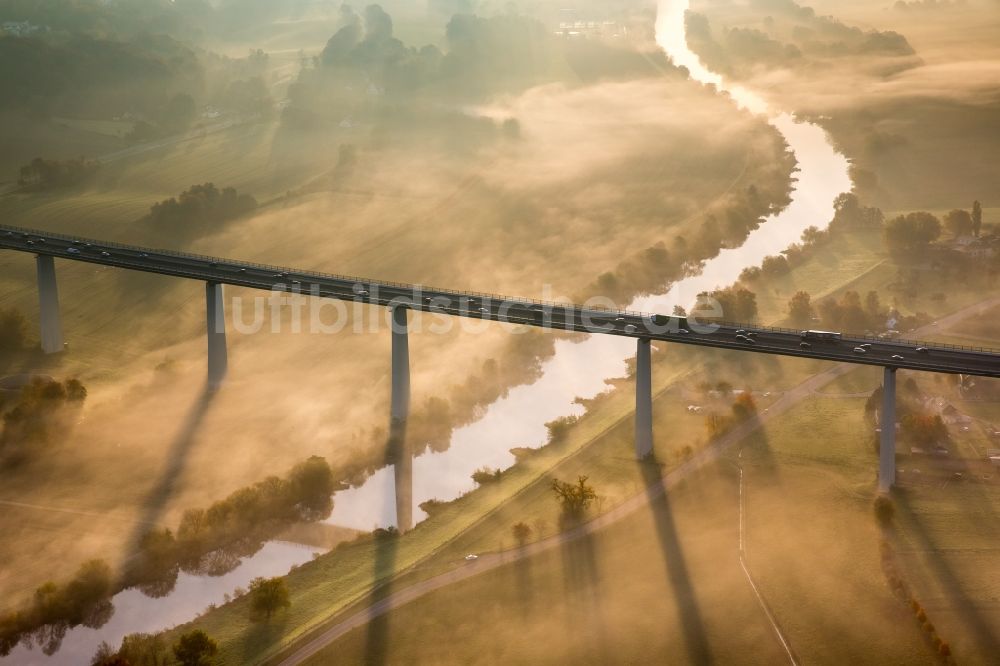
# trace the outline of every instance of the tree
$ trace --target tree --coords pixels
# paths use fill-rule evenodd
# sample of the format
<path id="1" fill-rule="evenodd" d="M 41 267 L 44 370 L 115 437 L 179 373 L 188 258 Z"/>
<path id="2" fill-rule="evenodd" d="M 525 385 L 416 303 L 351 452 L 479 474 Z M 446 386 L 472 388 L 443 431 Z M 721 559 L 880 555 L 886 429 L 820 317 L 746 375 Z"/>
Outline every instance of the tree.
<path id="1" fill-rule="evenodd" d="M 532 528 L 524 522 L 518 522 L 512 526 L 512 533 L 514 538 L 518 543 L 522 548 L 530 537 L 532 532 Z"/>
<path id="2" fill-rule="evenodd" d="M 218 653 L 217 643 L 201 630 L 193 630 L 182 635 L 174 645 L 172 649 L 175 657 L 182 666 L 208 666 L 213 663 L 213 657 Z"/>
<path id="3" fill-rule="evenodd" d="M 886 222 L 883 228 L 884 241 L 888 249 L 895 252 L 912 253 L 925 249 L 929 244 L 940 237 L 941 229 L 941 221 L 935 216 L 926 212 L 914 212 L 904 215 L 900 215 Z"/>
<path id="4" fill-rule="evenodd" d="M 790 267 L 786 257 L 783 255 L 766 256 L 762 262 L 761 269 L 763 274 L 767 276 L 778 276 L 786 274 L 790 271 Z"/>
<path id="5" fill-rule="evenodd" d="M 0 356 L 22 350 L 26 345 L 27 339 L 27 323 L 23 313 L 13 308 L 0 310 Z"/>
<path id="6" fill-rule="evenodd" d="M 979 237 L 982 225 L 982 207 L 980 202 L 977 199 L 973 204 L 971 217 L 973 226 L 972 230 L 975 236 Z"/>
<path id="7" fill-rule="evenodd" d="M 850 228 L 877 228 L 882 225 L 884 218 L 882 211 L 876 207 L 867 207 L 862 205 L 857 196 L 851 193 L 843 193 L 834 200 L 835 215 L 830 228 L 836 230 Z"/>
<path id="8" fill-rule="evenodd" d="M 102 640 L 90 663 L 91 666 L 131 666 L 131 662 L 116 653 L 112 647 L 106 642 Z"/>
<path id="9" fill-rule="evenodd" d="M 841 299 L 840 307 L 841 325 L 845 329 L 853 331 L 861 331 L 868 328 L 868 318 L 862 306 L 861 298 L 859 293 L 850 289 L 844 293 Z"/>
<path id="10" fill-rule="evenodd" d="M 871 320 L 878 320 L 882 318 L 883 312 L 879 296 L 877 292 L 871 289 L 866 295 L 865 304 L 865 311 Z"/>
<path id="11" fill-rule="evenodd" d="M 80 621 L 101 602 L 110 598 L 113 590 L 112 574 L 109 565 L 102 560 L 95 559 L 84 563 L 79 569 L 74 578 L 67 584 L 63 593 L 63 604 L 68 611 L 68 619 L 72 621 Z"/>
<path id="12" fill-rule="evenodd" d="M 789 302 L 788 306 L 790 319 L 795 323 L 801 325 L 805 325 L 809 323 L 813 316 L 813 311 L 810 295 L 804 291 L 800 291 L 793 295 Z"/>
<path id="13" fill-rule="evenodd" d="M 287 587 L 283 578 L 279 577 L 267 579 L 259 577 L 250 582 L 251 608 L 255 614 L 262 614 L 269 620 L 273 613 L 283 608 L 288 608 L 291 604 Z"/>
<path id="14" fill-rule="evenodd" d="M 312 456 L 305 461 L 296 465 L 289 474 L 288 484 L 302 518 L 308 521 L 326 518 L 332 510 L 332 497 L 336 484 L 331 468 L 325 459 L 319 456 Z"/>
<path id="15" fill-rule="evenodd" d="M 745 288 L 737 286 L 711 292 L 704 292 L 698 295 L 698 303 L 704 303 L 709 299 L 714 299 L 720 306 L 723 320 L 748 322 L 754 320 L 757 315 L 757 306 L 755 293 Z"/>
<path id="16" fill-rule="evenodd" d="M 951 233 L 956 238 L 973 234 L 974 225 L 972 217 L 967 210 L 955 209 L 946 214 L 944 220 L 945 225 Z"/>
<path id="17" fill-rule="evenodd" d="M 935 415 L 914 413 L 905 415 L 901 419 L 902 432 L 915 444 L 919 446 L 930 446 L 938 444 L 948 439 L 948 430 L 940 415 Z"/>
<path id="18" fill-rule="evenodd" d="M 551 487 L 562 507 L 564 514 L 571 516 L 577 516 L 583 513 L 597 497 L 596 493 L 592 487 L 587 484 L 588 476 L 579 476 L 576 484 L 561 481 L 557 479 L 553 479 Z"/>
<path id="19" fill-rule="evenodd" d="M 876 518 L 880 525 L 887 526 L 892 522 L 895 511 L 893 503 L 889 498 L 884 495 L 879 495 L 874 501 L 873 508 Z"/>
<path id="20" fill-rule="evenodd" d="M 857 196 L 852 193 L 846 192 L 837 196 L 834 201 L 834 216 L 833 223 L 841 223 L 847 226 L 853 226 L 857 221 L 860 216 L 861 207 Z"/>
<path id="21" fill-rule="evenodd" d="M 87 396 L 87 389 L 78 379 L 74 378 L 65 382 L 66 396 L 66 400 L 70 402 L 83 402 Z"/>
<path id="22" fill-rule="evenodd" d="M 756 413 L 757 409 L 755 401 L 749 392 L 744 392 L 737 396 L 731 408 L 733 413 L 734 418 L 738 421 L 746 420 Z"/>

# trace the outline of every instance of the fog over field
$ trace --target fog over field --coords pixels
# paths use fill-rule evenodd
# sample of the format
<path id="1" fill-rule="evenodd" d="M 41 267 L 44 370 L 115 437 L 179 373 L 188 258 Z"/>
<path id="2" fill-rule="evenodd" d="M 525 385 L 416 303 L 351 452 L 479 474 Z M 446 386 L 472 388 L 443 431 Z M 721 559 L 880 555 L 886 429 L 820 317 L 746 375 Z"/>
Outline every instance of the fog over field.
<path id="1" fill-rule="evenodd" d="M 362 3 L 327 0 L 0 0 L 0 334 L 0 664 L 292 663 L 727 662 L 989 662 L 1000 636 L 997 512 L 1000 508 L 998 380 L 989 376 L 1000 325 L 1000 170 L 1000 4 L 994 1 L 625 0 L 619 3 L 467 0 Z M 795 335 L 794 356 L 817 355 L 813 330 L 872 341 L 853 353 L 911 362 L 919 345 L 976 349 L 972 375 L 898 370 L 895 480 L 890 491 L 878 479 L 883 377 L 880 368 L 775 354 L 741 329 L 736 350 L 653 341 L 649 384 L 633 340 L 493 320 L 488 300 L 482 316 L 456 317 L 421 302 L 408 316 L 408 410 L 401 419 L 390 312 L 371 280 L 610 308 L 616 334 L 635 336 L 630 306 L 696 323 L 698 313 Z M 274 290 L 224 285 L 225 381 L 207 375 L 205 282 L 105 265 L 163 253 L 202 254 L 198 270 L 228 271 L 226 281 L 270 280 Z M 54 254 L 62 348 L 49 347 L 44 262 L 31 254 Z M 286 269 L 356 277 L 342 300 L 310 296 L 310 277 Z M 637 455 L 644 427 L 635 391 L 652 393 L 652 451 Z M 269 267 L 251 274 L 227 263 L 231 259 Z"/>

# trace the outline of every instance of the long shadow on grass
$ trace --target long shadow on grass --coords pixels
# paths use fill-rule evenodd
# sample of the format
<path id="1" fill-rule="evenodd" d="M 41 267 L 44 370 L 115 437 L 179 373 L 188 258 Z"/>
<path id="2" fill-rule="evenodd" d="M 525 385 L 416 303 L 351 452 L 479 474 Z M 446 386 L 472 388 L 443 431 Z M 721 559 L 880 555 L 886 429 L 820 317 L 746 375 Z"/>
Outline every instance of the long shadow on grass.
<path id="1" fill-rule="evenodd" d="M 513 568 L 518 603 L 522 617 L 527 617 L 533 608 L 534 590 L 532 568 L 532 557 L 528 556 L 524 556 L 515 561 Z M 524 546 L 519 549 L 523 550 Z"/>
<path id="2" fill-rule="evenodd" d="M 165 468 L 159 481 L 150 493 L 142 508 L 142 515 L 130 541 L 130 548 L 134 549 L 148 530 L 150 525 L 157 523 L 160 518 L 165 505 L 174 491 L 177 481 L 182 474 L 190 449 L 217 393 L 206 383 L 201 390 L 170 447 Z"/>
<path id="3" fill-rule="evenodd" d="M 773 451 L 770 445 L 770 441 L 765 427 L 759 427 L 747 435 L 739 448 L 741 459 L 746 463 L 753 466 L 755 470 L 774 479 L 779 476 L 778 464 Z M 757 416 L 752 416 L 751 419 L 757 419 Z"/>
<path id="4" fill-rule="evenodd" d="M 680 619 L 688 661 L 694 664 L 707 664 L 712 662 L 712 656 L 697 600 L 686 565 L 684 553 L 680 542 L 669 501 L 668 490 L 664 484 L 661 466 L 653 455 L 638 464 L 645 483 L 646 491 L 666 569 L 667 575 L 673 589 L 675 601 Z"/>
<path id="5" fill-rule="evenodd" d="M 563 516 L 562 529 L 572 536 L 563 542 L 561 549 L 564 584 L 563 606 L 566 611 L 567 629 L 577 632 L 581 640 L 590 644 L 588 652 L 598 657 L 598 663 L 613 663 L 613 658 L 608 652 L 607 625 L 602 611 L 601 584 L 594 537 L 587 525 L 580 525 L 579 520 Z"/>
<path id="6" fill-rule="evenodd" d="M 963 585 L 939 549 L 940 545 L 934 539 L 911 505 L 906 489 L 896 488 L 893 494 L 893 498 L 901 516 L 905 519 L 904 527 L 918 542 L 920 547 L 926 555 L 928 566 L 936 577 L 953 610 L 961 619 L 973 636 L 981 656 L 1000 654 L 1000 642 L 989 623 L 976 608 L 963 589 Z"/>
<path id="7" fill-rule="evenodd" d="M 394 583 L 392 577 L 395 571 L 400 536 L 395 531 L 377 530 L 375 534 L 373 561 L 373 586 L 368 599 L 364 604 L 368 609 L 369 620 L 366 626 L 366 632 L 363 663 L 367 665 L 379 665 L 387 663 L 389 653 L 390 631 L 390 614 L 387 607 L 393 591 Z M 394 421 L 390 425 L 390 431 L 386 451 L 386 464 L 393 464 L 396 479 L 395 492 L 397 498 L 404 497 L 406 502 L 411 502 L 410 480 L 405 477 L 412 472 L 412 455 L 407 442 L 405 420 Z M 385 578 L 384 585 L 378 582 Z M 397 514 L 400 504 L 397 500 Z"/>

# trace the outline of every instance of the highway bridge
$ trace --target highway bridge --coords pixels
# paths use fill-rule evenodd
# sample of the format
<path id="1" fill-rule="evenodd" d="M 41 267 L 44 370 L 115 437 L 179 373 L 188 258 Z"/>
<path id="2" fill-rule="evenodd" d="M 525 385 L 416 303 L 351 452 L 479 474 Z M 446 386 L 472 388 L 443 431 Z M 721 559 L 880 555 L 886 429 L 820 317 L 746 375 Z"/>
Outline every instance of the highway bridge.
<path id="1" fill-rule="evenodd" d="M 939 343 L 795 330 L 725 322 L 707 318 L 683 317 L 623 311 L 378 280 L 127 245 L 36 230 L 0 225 L 0 248 L 36 255 L 43 351 L 53 353 L 63 350 L 54 262 L 56 258 L 203 281 L 206 285 L 209 384 L 217 387 L 225 376 L 227 362 L 222 284 L 357 302 L 391 308 L 393 315 L 393 390 L 391 423 L 405 423 L 409 409 L 409 369 L 406 310 L 412 310 L 553 329 L 633 338 L 637 340 L 636 454 L 643 458 L 652 451 L 650 341 L 657 341 L 884 367 L 885 371 L 885 403 L 882 411 L 887 423 L 894 422 L 895 371 L 902 369 L 1000 378 L 1000 351 Z M 880 466 L 880 486 L 886 491 L 894 479 L 894 428 L 882 428 L 883 456 Z"/>

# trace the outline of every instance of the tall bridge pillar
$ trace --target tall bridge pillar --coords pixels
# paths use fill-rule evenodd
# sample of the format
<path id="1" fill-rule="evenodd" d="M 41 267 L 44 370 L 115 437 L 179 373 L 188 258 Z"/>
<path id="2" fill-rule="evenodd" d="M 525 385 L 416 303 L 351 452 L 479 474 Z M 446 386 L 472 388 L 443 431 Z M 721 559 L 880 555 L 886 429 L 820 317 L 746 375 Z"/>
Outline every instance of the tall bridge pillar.
<path id="1" fill-rule="evenodd" d="M 650 340 L 639 338 L 637 342 L 636 367 L 635 371 L 636 385 L 635 434 L 635 451 L 637 459 L 642 460 L 652 454 L 653 446 L 651 362 L 650 355 Z"/>
<path id="2" fill-rule="evenodd" d="M 63 343 L 58 298 L 57 283 L 53 256 L 37 255 L 36 260 L 38 297 L 39 295 L 41 347 L 46 354 L 50 354 L 63 351 Z"/>
<path id="3" fill-rule="evenodd" d="M 896 430 L 896 368 L 884 367 L 883 396 L 880 430 L 879 466 L 878 483 L 880 493 L 888 493 L 895 482 L 895 452 Z"/>
<path id="4" fill-rule="evenodd" d="M 208 384 L 211 389 L 217 389 L 222 383 L 227 373 L 228 359 L 226 336 L 223 285 L 215 282 L 206 282 L 206 294 L 208 358 Z"/>
<path id="5" fill-rule="evenodd" d="M 406 429 L 410 403 L 410 369 L 408 343 L 408 309 L 403 306 L 395 306 L 391 309 L 392 321 L 392 370 L 389 451 L 394 467 L 395 484 L 396 526 L 401 533 L 412 529 L 412 483 L 413 463 L 406 435 Z"/>

